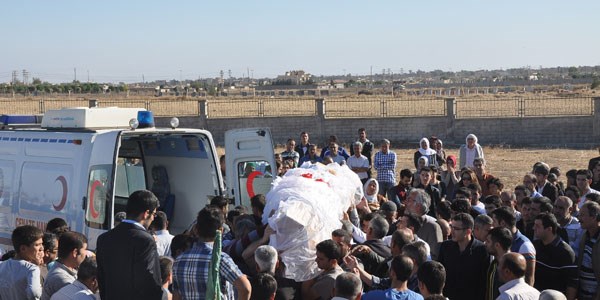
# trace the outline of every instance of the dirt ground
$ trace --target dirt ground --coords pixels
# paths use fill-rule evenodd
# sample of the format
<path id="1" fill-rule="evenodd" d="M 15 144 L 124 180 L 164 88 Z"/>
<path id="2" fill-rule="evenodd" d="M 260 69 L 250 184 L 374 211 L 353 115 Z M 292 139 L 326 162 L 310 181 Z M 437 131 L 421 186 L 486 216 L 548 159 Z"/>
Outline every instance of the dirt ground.
<path id="1" fill-rule="evenodd" d="M 486 159 L 488 172 L 504 181 L 505 188 L 509 189 L 513 189 L 516 185 L 521 184 L 524 174 L 531 172 L 532 167 L 535 162 L 542 161 L 546 163 L 552 167 L 557 166 L 561 169 L 562 173 L 558 179 L 566 183 L 566 172 L 571 169 L 576 169 L 587 168 L 589 159 L 599 156 L 598 150 L 551 149 L 513 148 L 492 148 L 483 146 L 484 154 Z M 392 149 L 397 155 L 397 176 L 401 169 L 408 168 L 414 171 L 413 156 L 416 149 Z M 457 148 L 446 149 L 446 155 L 455 155 L 458 157 L 459 152 Z M 275 150 L 280 153 L 285 149 L 279 147 Z"/>

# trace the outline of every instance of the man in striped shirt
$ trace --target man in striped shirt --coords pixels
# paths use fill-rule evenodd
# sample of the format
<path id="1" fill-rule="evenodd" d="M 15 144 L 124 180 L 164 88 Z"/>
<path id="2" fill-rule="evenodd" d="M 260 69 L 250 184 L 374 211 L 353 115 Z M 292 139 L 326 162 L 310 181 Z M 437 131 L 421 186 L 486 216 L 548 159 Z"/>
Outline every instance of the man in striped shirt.
<path id="1" fill-rule="evenodd" d="M 198 213 L 195 231 L 198 235 L 198 240 L 191 249 L 178 256 L 173 267 L 173 283 L 174 299 L 205 299 L 208 286 L 208 281 L 209 265 L 211 260 L 213 248 L 213 243 L 215 239 L 217 230 L 222 230 L 224 220 L 222 212 L 218 209 L 213 207 L 206 207 Z M 230 300 L 237 299 L 250 299 L 251 289 L 250 282 L 233 261 L 226 253 L 222 253 L 219 269 L 222 296 L 221 299 L 226 299 Z M 236 299 L 231 284 L 237 289 L 237 297 Z"/>
<path id="2" fill-rule="evenodd" d="M 526 260 L 525 282 L 532 286 L 534 285 L 536 255 L 536 251 L 531 241 L 516 228 L 516 219 L 513 213 L 506 207 L 502 207 L 492 211 L 493 226 L 494 228 L 499 227 L 504 227 L 510 230 L 513 236 L 513 241 L 510 250 L 512 252 L 520 253 Z"/>
<path id="3" fill-rule="evenodd" d="M 600 294 L 598 290 L 598 280 L 600 280 L 600 249 L 599 237 L 600 231 L 600 205 L 595 202 L 589 201 L 584 204 L 579 213 L 579 217 L 581 228 L 585 230 L 584 234 L 581 240 L 578 257 L 579 279 L 578 300 L 596 299 L 600 299 Z"/>

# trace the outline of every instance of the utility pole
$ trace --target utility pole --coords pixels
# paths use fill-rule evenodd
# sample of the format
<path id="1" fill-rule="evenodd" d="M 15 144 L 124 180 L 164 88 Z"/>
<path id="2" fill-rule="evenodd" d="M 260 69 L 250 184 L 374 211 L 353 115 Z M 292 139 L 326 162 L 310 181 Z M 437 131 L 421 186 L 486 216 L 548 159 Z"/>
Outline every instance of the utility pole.
<path id="1" fill-rule="evenodd" d="M 14 70 L 12 72 L 12 84 L 13 86 L 16 85 L 17 81 L 17 72 L 18 71 Z"/>
<path id="2" fill-rule="evenodd" d="M 75 67 L 74 70 L 74 82 L 78 81 L 77 80 L 77 78 L 76 75 L 77 77 L 76 69 Z"/>
<path id="3" fill-rule="evenodd" d="M 143 73 L 142 76 L 142 83 L 145 83 L 145 78 Z"/>
<path id="4" fill-rule="evenodd" d="M 370 79 L 371 83 L 370 86 L 372 89 L 373 83 L 373 66 L 371 66 L 370 69 Z"/>
<path id="5" fill-rule="evenodd" d="M 220 70 L 220 84 L 221 88 L 219 92 L 220 94 L 223 90 L 224 82 L 223 78 L 224 76 L 224 71 L 222 70 Z"/>
<path id="6" fill-rule="evenodd" d="M 180 85 L 182 82 L 182 70 L 181 69 L 179 70 L 180 76 Z"/>
<path id="7" fill-rule="evenodd" d="M 87 70 L 87 80 L 88 84 L 90 81 L 89 74 L 89 70 Z"/>

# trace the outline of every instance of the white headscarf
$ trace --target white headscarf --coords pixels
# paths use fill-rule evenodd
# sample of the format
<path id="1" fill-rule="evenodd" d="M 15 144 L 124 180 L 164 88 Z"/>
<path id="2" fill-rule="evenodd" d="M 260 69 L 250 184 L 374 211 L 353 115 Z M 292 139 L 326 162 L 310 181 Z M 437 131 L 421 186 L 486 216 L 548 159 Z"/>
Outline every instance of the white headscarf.
<path id="1" fill-rule="evenodd" d="M 469 134 L 466 138 L 466 144 L 468 144 L 468 140 L 469 138 L 473 138 L 475 142 L 476 145 L 478 142 L 478 138 L 473 134 Z"/>
<path id="2" fill-rule="evenodd" d="M 422 138 L 419 144 L 419 149 L 418 151 L 424 156 L 435 155 L 436 153 L 436 151 L 432 149 L 431 149 L 429 141 L 427 138 Z M 421 146 L 421 145 L 424 141 L 425 142 L 427 146 L 427 149 L 423 149 Z"/>
<path id="3" fill-rule="evenodd" d="M 364 195 L 364 196 L 367 200 L 367 202 L 372 203 L 376 202 L 378 201 L 377 197 L 379 190 L 379 185 L 377 180 L 373 178 L 371 178 L 366 181 L 363 187 Z M 367 192 L 369 184 L 373 181 L 376 185 L 375 193 L 372 195 L 368 195 Z"/>
<path id="4" fill-rule="evenodd" d="M 429 161 L 428 157 L 424 156 L 420 156 L 422 157 L 419 157 L 418 161 L 419 163 L 422 160 L 424 160 L 425 163 L 424 164 L 425 166 L 429 166 Z M 418 163 L 417 166 L 418 170 L 420 170 L 420 164 Z"/>

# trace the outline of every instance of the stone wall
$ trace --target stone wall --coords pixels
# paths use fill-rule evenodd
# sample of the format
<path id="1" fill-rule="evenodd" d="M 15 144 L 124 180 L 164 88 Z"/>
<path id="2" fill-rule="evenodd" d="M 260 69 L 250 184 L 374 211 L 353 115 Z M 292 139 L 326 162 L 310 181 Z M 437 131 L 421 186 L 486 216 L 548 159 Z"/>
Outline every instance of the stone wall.
<path id="1" fill-rule="evenodd" d="M 422 137 L 435 135 L 442 139 L 447 146 L 463 144 L 467 134 L 472 133 L 478 136 L 480 143 L 484 145 L 499 144 L 514 146 L 582 147 L 596 146 L 600 141 L 600 98 L 594 98 L 594 115 L 586 116 L 523 117 L 517 118 L 477 118 L 461 119 L 455 118 L 453 99 L 447 99 L 446 116 L 366 118 L 327 118 L 323 99 L 317 99 L 317 115 L 300 117 L 268 117 L 213 119 L 206 118 L 205 110 L 198 116 L 180 118 L 180 127 L 195 128 L 203 128 L 211 131 L 218 146 L 224 143 L 224 132 L 230 129 L 250 127 L 270 127 L 275 144 L 284 144 L 289 137 L 299 140 L 300 131 L 308 131 L 312 142 L 317 142 L 321 147 L 329 135 L 335 134 L 344 145 L 356 139 L 358 128 L 365 127 L 370 140 L 376 143 L 383 138 L 390 139 L 394 147 L 414 147 Z M 162 127 L 168 124 L 169 118 L 157 118 L 157 124 Z"/>

